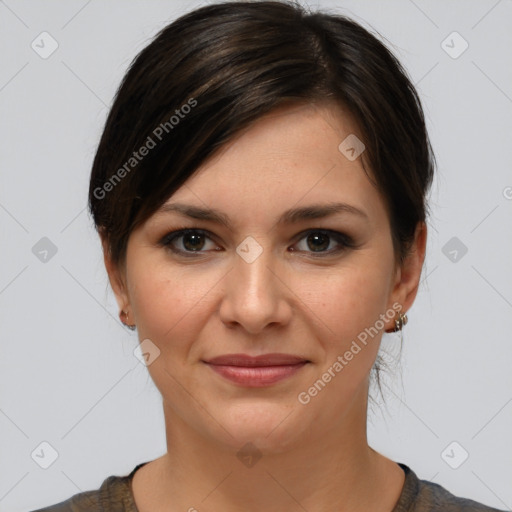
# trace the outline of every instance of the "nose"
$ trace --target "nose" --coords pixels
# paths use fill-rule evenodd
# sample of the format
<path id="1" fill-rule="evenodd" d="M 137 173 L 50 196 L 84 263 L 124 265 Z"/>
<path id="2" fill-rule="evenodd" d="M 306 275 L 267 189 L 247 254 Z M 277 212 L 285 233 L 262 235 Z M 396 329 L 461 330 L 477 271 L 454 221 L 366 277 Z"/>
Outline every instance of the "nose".
<path id="1" fill-rule="evenodd" d="M 293 294 L 286 284 L 283 266 L 278 264 L 273 257 L 270 249 L 265 249 L 254 260 L 245 257 L 243 252 L 237 253 L 234 259 L 234 266 L 225 278 L 225 290 L 220 309 L 220 316 L 223 322 L 230 328 L 240 326 L 251 334 L 257 334 L 272 326 L 276 329 L 287 324 L 290 320 L 292 312 L 291 302 Z"/>

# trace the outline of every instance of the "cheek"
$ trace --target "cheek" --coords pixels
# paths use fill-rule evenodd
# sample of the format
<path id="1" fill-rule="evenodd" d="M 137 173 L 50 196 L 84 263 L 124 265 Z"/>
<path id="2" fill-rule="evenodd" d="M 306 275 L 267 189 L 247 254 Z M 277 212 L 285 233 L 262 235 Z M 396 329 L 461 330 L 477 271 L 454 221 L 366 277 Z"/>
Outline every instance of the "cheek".
<path id="1" fill-rule="evenodd" d="M 200 327 L 200 316 L 209 292 L 212 291 L 221 276 L 199 267 L 185 270 L 173 268 L 168 265 L 155 265 L 149 269 L 145 266 L 134 267 L 131 279 L 136 285 L 131 292 L 132 304 L 137 321 L 139 334 L 142 339 L 146 338 L 154 339 L 161 349 L 167 349 L 172 339 L 173 348 L 178 348 L 186 343 Z"/>
<path id="2" fill-rule="evenodd" d="M 388 298 L 389 286 L 389 279 L 387 271 L 378 264 L 371 265 L 353 265 L 344 267 L 327 275 L 314 274 L 297 282 L 298 296 L 302 298 L 304 302 L 325 325 L 328 332 L 342 334 L 351 337 L 355 335 L 366 327 L 374 324 L 380 314 L 384 313 Z"/>

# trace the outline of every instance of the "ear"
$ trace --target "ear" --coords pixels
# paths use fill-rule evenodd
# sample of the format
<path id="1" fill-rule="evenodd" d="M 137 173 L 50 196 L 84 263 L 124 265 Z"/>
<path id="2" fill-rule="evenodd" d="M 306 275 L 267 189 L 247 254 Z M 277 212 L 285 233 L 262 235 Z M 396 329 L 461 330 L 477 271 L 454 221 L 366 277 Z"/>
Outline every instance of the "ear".
<path id="1" fill-rule="evenodd" d="M 410 309 L 416 297 L 419 286 L 421 274 L 425 257 L 427 234 L 427 228 L 425 222 L 419 222 L 416 227 L 414 239 L 409 252 L 402 263 L 397 269 L 392 292 L 390 296 L 390 305 L 397 303 L 402 306 L 401 311 L 405 313 Z"/>
<path id="2" fill-rule="evenodd" d="M 115 295 L 120 310 L 127 310 L 130 302 L 125 282 L 124 269 L 121 268 L 112 261 L 108 244 L 107 238 L 103 231 L 100 231 L 100 236 L 103 250 L 103 254 L 105 266 L 109 279 L 110 284 Z"/>

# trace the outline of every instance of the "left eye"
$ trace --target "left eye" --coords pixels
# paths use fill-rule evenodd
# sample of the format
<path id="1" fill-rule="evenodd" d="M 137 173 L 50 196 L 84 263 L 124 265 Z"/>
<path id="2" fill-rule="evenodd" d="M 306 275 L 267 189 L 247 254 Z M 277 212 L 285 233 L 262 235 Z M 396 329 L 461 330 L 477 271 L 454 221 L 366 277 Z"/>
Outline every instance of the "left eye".
<path id="1" fill-rule="evenodd" d="M 344 249 L 349 248 L 354 246 L 352 239 L 346 235 L 335 231 L 325 230 L 310 230 L 300 236 L 298 246 L 303 239 L 308 247 L 297 252 L 305 252 L 318 253 L 319 256 L 325 255 L 329 255 L 340 252 Z M 195 256 L 204 253 L 205 239 L 209 240 L 213 242 L 208 232 L 200 229 L 187 229 L 170 232 L 166 235 L 160 243 L 174 252 L 186 256 Z M 333 249 L 327 250 L 331 245 L 334 240 L 338 247 Z M 182 248 L 178 248 L 175 244 L 180 239 Z M 212 250 L 218 251 L 222 250 L 217 247 Z M 296 252 L 296 250 L 292 248 L 292 252 Z M 310 252 L 307 248 L 312 249 Z"/>
<path id="2" fill-rule="evenodd" d="M 323 231 L 309 231 L 299 240 L 305 240 L 306 245 L 310 248 L 314 248 L 313 253 L 326 253 L 330 254 L 339 252 L 344 248 L 350 247 L 353 245 L 349 237 L 338 232 L 321 230 Z M 333 241 L 339 246 L 328 250 L 327 249 Z M 306 252 L 308 252 L 306 248 Z"/>

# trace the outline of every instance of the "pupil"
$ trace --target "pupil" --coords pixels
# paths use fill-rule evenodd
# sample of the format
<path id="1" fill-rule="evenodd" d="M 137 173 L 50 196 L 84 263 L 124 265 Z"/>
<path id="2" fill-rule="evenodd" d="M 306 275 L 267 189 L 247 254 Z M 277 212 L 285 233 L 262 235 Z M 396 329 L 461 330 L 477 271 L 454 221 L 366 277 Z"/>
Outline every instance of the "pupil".
<path id="1" fill-rule="evenodd" d="M 184 235 L 184 246 L 189 250 L 194 250 L 199 249 L 203 246 L 201 245 L 203 244 L 199 243 L 199 246 L 195 246 L 194 243 L 190 244 L 187 243 L 187 240 L 193 239 L 197 242 L 199 241 L 200 243 L 200 239 L 203 235 L 191 233 L 193 234 L 188 234 Z"/>
<path id="2" fill-rule="evenodd" d="M 314 247 L 318 248 L 323 249 L 327 248 L 329 244 L 328 240 L 328 236 L 324 234 L 313 234 L 315 235 L 311 235 L 308 237 L 308 241 L 315 240 Z M 323 238 L 326 243 L 317 243 L 319 239 L 321 239 Z"/>

